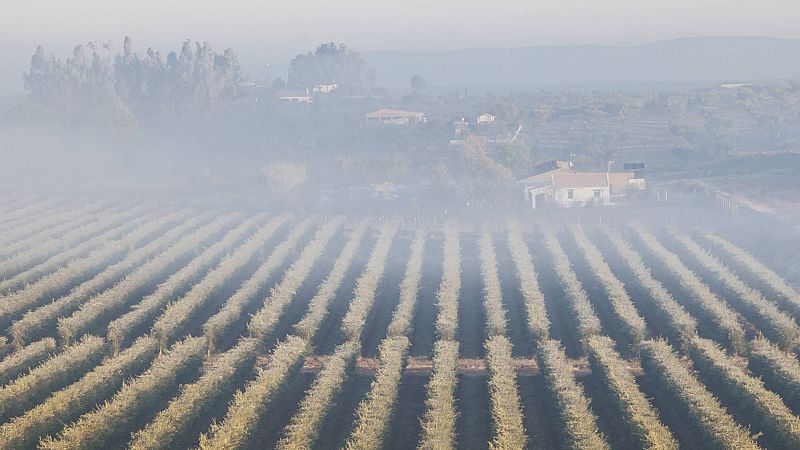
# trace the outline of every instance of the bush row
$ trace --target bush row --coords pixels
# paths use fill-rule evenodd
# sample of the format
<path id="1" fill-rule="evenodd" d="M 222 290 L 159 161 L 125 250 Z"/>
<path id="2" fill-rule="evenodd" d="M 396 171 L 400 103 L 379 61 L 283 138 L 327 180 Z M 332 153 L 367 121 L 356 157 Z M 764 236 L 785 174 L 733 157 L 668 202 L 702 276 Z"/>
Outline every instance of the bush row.
<path id="1" fill-rule="evenodd" d="M 625 427 L 626 445 L 631 448 L 654 449 L 678 449 L 678 445 L 671 433 L 660 421 L 657 413 L 640 390 L 634 377 L 628 370 L 626 362 L 614 349 L 614 343 L 610 338 L 603 336 L 593 336 L 588 341 L 589 360 L 592 368 L 592 373 L 598 375 L 613 404 L 614 411 L 620 412 L 620 419 Z"/>
<path id="2" fill-rule="evenodd" d="M 58 433 L 64 425 L 72 422 L 112 396 L 120 389 L 126 379 L 137 375 L 147 368 L 158 353 L 157 340 L 147 337 L 143 337 L 127 350 L 94 369 L 76 382 L 55 393 L 46 400 L 23 415 L 15 418 L 0 427 L 0 448 L 34 448 L 40 438 Z"/>
<path id="3" fill-rule="evenodd" d="M 166 403 L 184 377 L 198 369 L 205 354 L 205 341 L 200 337 L 187 339 L 178 343 L 167 352 L 159 357 L 144 373 L 123 385 L 121 389 L 108 401 L 96 409 L 82 416 L 75 422 L 65 428 L 55 437 L 49 437 L 41 441 L 40 448 L 52 450 L 58 449 L 111 448 L 118 442 L 126 440 L 139 424 Z"/>
<path id="4" fill-rule="evenodd" d="M 359 340 L 368 314 L 374 301 L 375 294 L 384 274 L 387 256 L 398 228 L 397 224 L 387 224 L 382 226 L 378 240 L 370 256 L 364 271 L 357 280 L 354 295 L 346 313 L 342 320 L 342 329 L 347 337 L 352 340 Z M 255 335 L 259 335 L 257 327 L 251 327 L 251 332 L 255 331 Z"/>
<path id="5" fill-rule="evenodd" d="M 47 338 L 32 343 L 9 355 L 0 362 L 0 385 L 4 385 L 13 379 L 26 372 L 31 368 L 37 365 L 52 355 L 57 346 L 54 338 Z"/>
<path id="6" fill-rule="evenodd" d="M 549 330 L 550 324 L 544 298 L 538 282 L 538 277 L 527 246 L 515 224 L 511 224 L 507 236 L 508 245 L 516 270 L 516 274 L 526 310 L 528 327 L 536 340 L 540 341 L 549 339 Z"/>
<path id="7" fill-rule="evenodd" d="M 290 373 L 295 364 L 301 363 L 301 358 L 309 349 L 308 342 L 312 341 L 328 303 L 340 285 L 362 241 L 368 227 L 362 222 L 351 233 L 331 272 L 323 283 L 310 306 L 321 319 L 306 321 L 304 337 L 291 336 L 276 348 L 266 369 L 238 395 L 231 404 L 231 408 L 237 407 L 235 412 L 230 412 L 223 423 L 214 425 L 208 435 L 202 437 L 202 445 L 211 448 L 222 448 L 242 446 L 247 443 L 249 427 L 255 425 L 266 407 Z M 209 370 L 196 382 L 187 386 L 181 394 L 141 432 L 135 436 L 132 447 L 139 448 L 170 448 L 172 443 L 188 430 L 205 409 L 216 402 L 231 386 L 235 373 L 248 369 L 263 343 L 260 339 L 248 338 L 240 340 L 235 347 L 221 355 L 213 368 Z M 255 407 L 248 407 L 247 402 L 256 401 Z"/>
<path id="8" fill-rule="evenodd" d="M 603 286 L 606 295 L 617 318 L 627 342 L 634 353 L 638 350 L 639 343 L 647 337 L 647 325 L 637 310 L 626 291 L 624 285 L 612 272 L 601 253 L 590 241 L 581 227 L 577 225 L 569 228 L 578 247 L 582 252 L 591 270 L 600 281 Z"/>
<path id="9" fill-rule="evenodd" d="M 215 242 L 158 286 L 156 290 L 131 307 L 130 311 L 109 323 L 107 335 L 113 350 L 117 351 L 141 331 L 145 324 L 154 319 L 158 313 L 165 305 L 212 267 L 216 260 L 242 240 L 257 223 L 256 219 L 246 219 L 232 230 L 228 231 L 223 238 Z M 86 317 L 80 321 L 90 323 L 111 317 L 126 307 L 129 302 L 118 298 L 99 305 L 80 313 Z M 81 316 L 73 315 L 72 320 L 77 322 Z M 98 310 L 105 311 L 94 317 Z M 148 272 L 153 267 L 148 265 Z"/>
<path id="10" fill-rule="evenodd" d="M 192 253 L 196 248 L 198 242 L 204 242 L 227 227 L 236 219 L 239 215 L 226 215 L 182 238 L 179 242 L 163 251 L 147 263 L 137 268 L 112 288 L 92 297 L 81 304 L 77 310 L 68 316 L 58 319 L 58 333 L 65 342 L 70 342 L 93 329 L 99 327 L 102 322 L 114 316 L 125 309 L 131 299 L 144 288 L 161 279 L 170 268 L 184 257 Z"/>
<path id="11" fill-rule="evenodd" d="M 456 422 L 458 414 L 455 405 L 455 391 L 457 383 L 457 374 L 459 354 L 459 345 L 457 341 L 449 340 L 440 340 L 435 343 L 433 359 L 433 371 L 427 386 L 426 411 L 422 421 L 422 429 L 419 449 L 431 450 L 454 449 L 456 444 Z"/>
<path id="12" fill-rule="evenodd" d="M 201 223 L 205 222 L 210 214 L 189 218 L 145 245 L 131 251 L 120 261 L 108 267 L 94 277 L 71 290 L 69 294 L 34 310 L 28 312 L 20 319 L 12 324 L 10 330 L 13 337 L 15 346 L 19 348 L 32 340 L 43 336 L 56 324 L 58 319 L 74 312 L 79 306 L 90 298 L 106 289 L 111 288 L 131 272 L 148 263 L 148 259 L 156 255 Z"/>
<path id="13" fill-rule="evenodd" d="M 152 329 L 153 334 L 161 343 L 162 347 L 166 347 L 174 340 L 183 334 L 192 320 L 204 311 L 206 306 L 223 287 L 233 280 L 236 276 L 263 248 L 279 227 L 268 224 L 259 229 L 212 270 L 205 275 L 202 280 L 193 286 L 190 291 L 174 302 L 170 303 L 156 320 Z M 276 257 L 272 262 L 273 269 L 279 265 L 311 227 L 314 222 L 310 219 L 305 219 L 294 227 L 284 242 L 288 245 L 276 247 Z"/>
<path id="14" fill-rule="evenodd" d="M 242 313 L 254 300 L 259 290 L 267 283 L 275 269 L 279 267 L 295 246 L 300 235 L 296 228 L 287 239 L 276 247 L 267 259 L 256 271 L 225 303 L 222 308 L 203 325 L 203 332 L 209 343 L 209 348 L 213 351 L 225 337 L 229 336 L 236 323 L 241 320 Z M 251 322 L 269 317 L 268 321 L 274 326 L 313 268 L 342 224 L 341 218 L 328 221 L 317 230 L 311 240 L 303 249 L 298 257 L 284 273 L 280 281 L 272 287 L 260 310 L 251 318 Z"/>
<path id="15" fill-rule="evenodd" d="M 405 358 L 410 345 L 408 336 L 416 302 L 423 260 L 426 231 L 419 228 L 412 242 L 410 254 L 400 286 L 400 300 L 393 314 L 387 333 L 387 338 L 381 343 L 379 351 L 380 366 L 367 394 L 357 407 L 355 428 L 349 437 L 345 447 L 349 449 L 381 449 L 385 433 L 388 428 L 397 396 Z"/>
<path id="16" fill-rule="evenodd" d="M 502 292 L 500 280 L 497 271 L 497 265 L 491 233 L 487 230 L 482 233 L 478 242 L 481 265 L 481 272 L 483 281 L 484 305 L 486 311 L 487 329 L 488 336 L 502 336 L 506 334 L 507 330 L 507 322 L 505 310 L 502 301 Z"/>
<path id="17" fill-rule="evenodd" d="M 762 381 L 747 374 L 742 368 L 737 365 L 712 341 L 697 337 L 690 346 L 689 350 L 696 367 L 703 377 L 718 385 L 723 392 L 725 401 L 746 409 L 748 414 L 752 414 L 754 418 L 753 425 L 762 427 L 789 448 L 800 448 L 800 419 L 791 412 L 778 395 L 764 388 Z"/>
<path id="18" fill-rule="evenodd" d="M 68 233 L 73 232 L 89 222 L 93 216 L 98 214 L 98 209 L 103 208 L 98 201 L 76 209 L 70 208 L 58 212 L 41 215 L 37 217 L 32 221 L 22 224 L 13 230 L 7 230 L 2 233 L 0 249 L 0 258 L 5 259 L 47 242 L 54 241 L 59 242 L 61 237 L 68 237 Z"/>
<path id="19" fill-rule="evenodd" d="M 109 241 L 117 238 L 145 222 L 159 216 L 153 213 L 141 217 L 141 210 L 135 209 L 104 216 L 86 225 L 77 228 L 68 232 L 59 239 L 49 239 L 37 245 L 0 262 L 0 292 L 7 292 L 19 288 L 41 276 L 59 269 L 71 260 L 83 256 L 87 253 L 107 245 Z"/>
<path id="20" fill-rule="evenodd" d="M 435 327 L 438 339 L 443 340 L 454 340 L 458 326 L 458 303 L 461 287 L 461 252 L 458 231 L 449 226 L 445 231 L 443 247 L 442 278 L 436 294 L 436 300 L 438 308 Z"/>
<path id="21" fill-rule="evenodd" d="M 335 296 L 352 264 L 368 228 L 367 224 L 362 222 L 352 230 L 331 271 L 318 289 L 315 295 L 309 302 L 308 310 L 303 317 L 294 327 L 296 333 L 310 340 L 316 333 L 320 325 L 326 316 L 328 304 Z"/>
<path id="22" fill-rule="evenodd" d="M 427 231 L 421 227 L 415 235 L 411 245 L 410 255 L 405 267 L 404 277 L 400 285 L 399 301 L 387 330 L 387 336 L 406 336 L 410 329 L 417 301 L 418 295 L 419 284 L 422 277 L 422 269 Z"/>
<path id="23" fill-rule="evenodd" d="M 548 340 L 539 343 L 537 358 L 547 391 L 557 415 L 557 428 L 562 444 L 565 448 L 578 449 L 605 449 L 609 448 L 597 426 L 597 420 L 581 387 L 575 380 L 572 367 L 558 341 Z"/>
<path id="24" fill-rule="evenodd" d="M 556 236 L 549 232 L 545 232 L 544 239 L 553 261 L 555 270 L 562 287 L 568 297 L 577 322 L 579 339 L 583 342 L 590 336 L 601 333 L 601 323 L 599 319 L 596 315 L 587 295 L 571 266 L 567 256 L 560 244 Z"/>
<path id="25" fill-rule="evenodd" d="M 262 336 L 268 334 L 281 317 L 285 308 L 289 303 L 313 267 L 316 261 L 321 256 L 340 225 L 340 221 L 331 221 L 321 227 L 293 265 L 288 269 L 279 283 L 273 287 L 259 309 L 250 319 L 249 325 L 262 331 Z M 298 226 L 286 240 L 275 249 L 261 268 L 258 275 L 263 277 L 265 281 L 269 279 L 272 272 L 284 261 L 288 254 L 296 245 L 302 235 Z M 228 301 L 221 311 L 204 325 L 204 333 L 215 328 L 223 333 L 217 333 L 221 338 L 225 333 L 222 324 L 233 325 L 240 316 L 244 305 L 243 301 L 237 305 L 236 298 Z"/>
<path id="26" fill-rule="evenodd" d="M 651 272 L 647 267 L 639 254 L 615 232 L 608 228 L 604 228 L 604 232 L 612 246 L 633 274 L 637 281 L 648 293 L 650 297 L 654 302 L 660 319 L 669 326 L 673 338 L 683 345 L 696 334 L 697 322 L 671 295 L 661 283 L 654 278 Z"/>
<path id="27" fill-rule="evenodd" d="M 795 315 L 800 315 L 800 294 L 783 279 L 782 277 L 762 263 L 745 250 L 735 245 L 729 241 L 719 236 L 706 232 L 703 237 L 715 244 L 723 250 L 727 256 L 731 258 L 749 270 L 749 272 L 768 286 L 777 294 L 780 296 L 783 302 L 791 307 Z"/>
<path id="28" fill-rule="evenodd" d="M 489 373 L 488 386 L 491 400 L 494 431 L 492 440 L 489 444 L 490 449 L 511 449 L 526 448 L 527 438 L 523 423 L 523 415 L 512 357 L 512 347 L 510 341 L 504 336 L 495 335 L 488 338 L 485 343 Z"/>
<path id="29" fill-rule="evenodd" d="M 346 443 L 345 448 L 351 450 L 361 449 L 368 450 L 376 450 L 382 448 L 384 436 L 389 427 L 395 402 L 397 398 L 405 357 L 410 345 L 408 338 L 404 336 L 390 336 L 380 344 L 380 365 L 370 387 L 368 394 L 359 404 L 355 413 L 355 426 Z"/>
<path id="30" fill-rule="evenodd" d="M 662 340 L 642 342 L 642 364 L 648 375 L 654 379 L 662 389 L 668 393 L 672 400 L 677 402 L 695 432 L 702 436 L 701 440 L 710 448 L 736 450 L 759 448 L 746 429 L 737 423 L 719 402 L 685 366 L 683 362 L 666 342 Z"/>
<path id="31" fill-rule="evenodd" d="M 71 260 L 63 266 L 19 290 L 3 296 L 0 300 L 0 322 L 5 323 L 17 318 L 27 311 L 53 300 L 53 296 L 60 294 L 91 277 L 92 273 L 98 271 L 111 264 L 133 244 L 144 237 L 135 231 L 128 234 L 129 239 L 123 238 L 111 241 L 103 238 L 104 244 L 99 244 L 87 255 Z M 160 229 L 164 224 L 160 221 L 156 221 Z M 132 224 L 122 226 L 133 228 Z"/>
<path id="32" fill-rule="evenodd" d="M 767 384 L 774 387 L 774 391 L 782 397 L 786 403 L 797 410 L 800 406 L 800 363 L 795 356 L 788 354 L 764 338 L 757 338 L 749 342 L 749 365 L 752 370 L 762 376 Z"/>
<path id="33" fill-rule="evenodd" d="M 708 322 L 716 325 L 724 336 L 723 338 L 730 349 L 737 353 L 741 353 L 744 349 L 744 331 L 735 312 L 731 310 L 727 304 L 712 293 L 708 287 L 690 270 L 686 267 L 676 255 L 668 250 L 650 233 L 640 226 L 633 227 L 643 243 L 661 262 L 671 276 L 675 278 L 705 314 Z"/>
<path id="34" fill-rule="evenodd" d="M 715 257 L 703 249 L 695 242 L 687 236 L 672 228 L 671 234 L 675 240 L 719 282 L 735 293 L 739 300 L 738 304 L 747 314 L 748 319 L 758 326 L 760 330 L 788 351 L 792 351 L 800 345 L 800 328 L 791 316 L 779 310 L 777 306 L 768 300 L 759 292 L 749 286 Z"/>
<path id="35" fill-rule="evenodd" d="M 290 335 L 286 340 L 278 344 L 270 356 L 266 368 L 260 369 L 255 379 L 249 382 L 243 390 L 236 393 L 229 405 L 223 421 L 212 424 L 208 433 L 201 435 L 199 448 L 205 450 L 213 449 L 228 450 L 242 448 L 247 445 L 251 431 L 258 423 L 268 405 L 286 381 L 287 375 L 302 363 L 302 356 L 308 349 L 308 341 L 302 338 Z"/>
<path id="36" fill-rule="evenodd" d="M 64 387 L 77 380 L 87 371 L 101 361 L 105 354 L 105 344 L 102 338 L 91 336 L 87 336 L 75 345 L 68 347 L 62 352 L 53 356 L 29 372 L 0 389 L 0 420 L 4 421 L 23 413 L 43 400 L 53 391 Z"/>
<path id="37" fill-rule="evenodd" d="M 318 436 L 320 425 L 333 403 L 335 396 L 339 393 L 351 367 L 360 351 L 360 344 L 354 340 L 350 340 L 337 347 L 333 354 L 323 363 L 323 367 L 300 403 L 297 411 L 283 431 L 283 435 L 277 445 L 277 449 L 293 449 L 300 450 L 312 447 Z"/>
<path id="38" fill-rule="evenodd" d="M 172 399 L 167 407 L 156 415 L 152 421 L 134 435 L 128 448 L 148 450 L 177 448 L 184 437 L 192 430 L 198 419 L 213 414 L 215 408 L 221 400 L 232 393 L 236 381 L 240 375 L 251 370 L 259 349 L 258 341 L 252 339 L 242 339 L 233 348 L 219 356 L 197 381 L 183 386 L 180 394 Z"/>

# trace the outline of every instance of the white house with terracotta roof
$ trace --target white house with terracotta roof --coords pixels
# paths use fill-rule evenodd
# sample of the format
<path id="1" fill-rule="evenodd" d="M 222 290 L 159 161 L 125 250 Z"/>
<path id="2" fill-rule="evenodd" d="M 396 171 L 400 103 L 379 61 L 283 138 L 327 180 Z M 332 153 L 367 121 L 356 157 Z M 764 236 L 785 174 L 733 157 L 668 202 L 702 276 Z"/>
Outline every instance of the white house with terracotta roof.
<path id="1" fill-rule="evenodd" d="M 369 124 L 394 125 L 412 125 L 425 122 L 426 121 L 425 114 L 421 112 L 391 109 L 380 109 L 366 114 L 366 123 Z"/>
<path id="2" fill-rule="evenodd" d="M 568 208 L 597 205 L 601 206 L 610 204 L 613 197 L 625 197 L 629 188 L 638 188 L 643 186 L 643 179 L 639 180 L 632 171 L 618 172 L 575 172 L 570 163 L 562 161 L 552 161 L 537 166 L 539 173 L 517 182 L 523 187 L 525 201 L 533 209 L 549 206 Z"/>

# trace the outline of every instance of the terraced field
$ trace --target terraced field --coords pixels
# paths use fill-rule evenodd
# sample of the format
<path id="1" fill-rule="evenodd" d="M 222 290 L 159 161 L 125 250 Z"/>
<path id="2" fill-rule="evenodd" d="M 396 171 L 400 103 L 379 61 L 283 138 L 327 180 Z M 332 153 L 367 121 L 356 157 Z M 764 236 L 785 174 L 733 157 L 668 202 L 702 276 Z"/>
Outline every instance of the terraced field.
<path id="1" fill-rule="evenodd" d="M 737 237 L 709 227 L 629 221 L 610 224 L 592 220 L 548 222 L 523 219 L 473 224 L 451 222 L 429 227 L 395 221 L 163 206 L 100 200 L 86 203 L 8 198 L 0 206 L 0 448 L 165 448 L 235 449 L 522 448 L 594 449 L 599 448 L 800 448 L 800 294 L 780 274 L 755 257 Z"/>

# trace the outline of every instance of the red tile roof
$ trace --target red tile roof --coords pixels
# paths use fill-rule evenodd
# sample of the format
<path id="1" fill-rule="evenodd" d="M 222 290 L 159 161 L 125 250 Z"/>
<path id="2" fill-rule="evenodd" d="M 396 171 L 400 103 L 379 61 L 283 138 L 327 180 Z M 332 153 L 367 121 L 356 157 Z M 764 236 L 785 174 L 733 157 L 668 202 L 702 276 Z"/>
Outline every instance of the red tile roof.
<path id="1" fill-rule="evenodd" d="M 608 182 L 607 173 L 603 172 L 599 173 L 560 172 L 555 172 L 553 175 L 556 189 L 571 188 L 608 187 Z"/>

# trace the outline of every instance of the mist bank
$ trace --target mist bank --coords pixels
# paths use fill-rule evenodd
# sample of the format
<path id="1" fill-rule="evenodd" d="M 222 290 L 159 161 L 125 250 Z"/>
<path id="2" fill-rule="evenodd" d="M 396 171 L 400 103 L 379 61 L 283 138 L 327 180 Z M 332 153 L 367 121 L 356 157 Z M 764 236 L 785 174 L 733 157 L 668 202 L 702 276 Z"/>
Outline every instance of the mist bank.
<path id="1" fill-rule="evenodd" d="M 662 41 L 637 46 L 621 47 L 592 45 L 576 46 L 550 46 L 519 48 L 481 48 L 434 52 L 373 52 L 364 54 L 367 63 L 376 70 L 377 84 L 391 90 L 408 90 L 409 79 L 416 74 L 422 75 L 431 87 L 448 88 L 462 87 L 496 91 L 531 88 L 575 86 L 624 88 L 651 87 L 659 85 L 762 81 L 800 78 L 800 40 L 756 37 L 699 37 Z"/>

